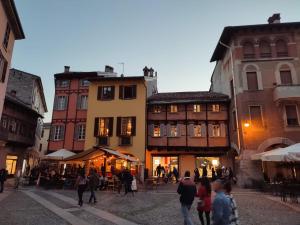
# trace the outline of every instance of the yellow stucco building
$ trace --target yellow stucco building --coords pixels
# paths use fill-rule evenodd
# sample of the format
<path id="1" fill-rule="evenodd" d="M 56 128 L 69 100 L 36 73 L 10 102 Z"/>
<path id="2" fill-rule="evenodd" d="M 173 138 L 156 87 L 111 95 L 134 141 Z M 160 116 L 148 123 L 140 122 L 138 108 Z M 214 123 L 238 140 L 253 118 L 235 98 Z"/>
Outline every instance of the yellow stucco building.
<path id="1" fill-rule="evenodd" d="M 146 135 L 146 107 L 147 97 L 156 92 L 156 76 L 146 74 L 146 76 L 124 77 L 96 77 L 90 79 L 88 106 L 86 128 L 85 151 L 95 146 L 106 146 L 112 149 L 138 158 L 141 163 L 145 163 Z"/>

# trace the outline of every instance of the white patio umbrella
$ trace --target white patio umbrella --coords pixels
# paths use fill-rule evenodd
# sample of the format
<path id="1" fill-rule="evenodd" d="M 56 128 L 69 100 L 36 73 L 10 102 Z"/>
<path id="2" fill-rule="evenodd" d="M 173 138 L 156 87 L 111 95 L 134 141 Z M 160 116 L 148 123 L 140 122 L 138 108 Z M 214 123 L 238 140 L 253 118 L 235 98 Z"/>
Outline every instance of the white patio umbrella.
<path id="1" fill-rule="evenodd" d="M 284 148 L 280 148 L 266 152 L 261 156 L 261 160 L 264 161 L 283 162 L 300 162 L 300 143 L 298 143 Z"/>
<path id="2" fill-rule="evenodd" d="M 68 150 L 64 149 L 61 149 L 59 150 L 44 156 L 44 159 L 50 159 L 59 160 L 63 160 L 69 157 L 76 155 L 76 154 Z"/>

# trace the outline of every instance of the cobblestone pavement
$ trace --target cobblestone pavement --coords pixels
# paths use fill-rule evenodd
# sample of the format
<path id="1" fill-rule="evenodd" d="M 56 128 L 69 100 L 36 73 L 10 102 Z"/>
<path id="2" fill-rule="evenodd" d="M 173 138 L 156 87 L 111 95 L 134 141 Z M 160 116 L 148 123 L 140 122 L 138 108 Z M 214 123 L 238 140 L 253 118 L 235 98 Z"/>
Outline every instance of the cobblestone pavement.
<path id="1" fill-rule="evenodd" d="M 174 193 L 174 189 L 161 191 L 138 192 L 133 196 L 131 195 L 125 196 L 114 193 L 97 191 L 98 204 L 87 205 L 86 203 L 82 209 L 76 206 L 77 197 L 76 191 L 56 190 L 47 191 L 34 189 L 23 191 L 12 192 L 7 198 L 0 200 L 0 224 L 15 225 L 21 224 L 36 225 L 46 225 L 71 224 L 62 218 L 67 215 L 58 216 L 51 210 L 27 195 L 28 191 L 53 204 L 55 208 L 70 214 L 77 219 L 77 224 L 81 224 L 80 221 L 84 221 L 85 224 L 111 225 L 116 224 L 110 220 L 103 219 L 103 210 L 112 213 L 107 216 L 127 219 L 128 224 L 155 225 L 182 225 L 183 223 L 179 207 L 178 195 Z M 236 190 L 234 194 L 238 205 L 241 223 L 243 225 L 300 225 L 300 213 L 281 204 L 265 198 L 263 194 L 253 192 Z M 200 224 L 196 214 L 195 203 L 191 211 L 195 225 Z M 85 202 L 87 202 L 89 195 L 88 191 L 84 195 Z M 124 224 L 119 222 L 117 224 Z"/>

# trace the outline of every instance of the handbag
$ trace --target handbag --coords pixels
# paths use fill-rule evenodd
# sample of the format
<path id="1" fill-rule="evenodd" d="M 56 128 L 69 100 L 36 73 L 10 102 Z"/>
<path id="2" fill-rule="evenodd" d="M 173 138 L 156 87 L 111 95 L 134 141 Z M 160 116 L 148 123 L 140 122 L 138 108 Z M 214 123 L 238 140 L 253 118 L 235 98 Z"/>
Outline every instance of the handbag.
<path id="1" fill-rule="evenodd" d="M 204 200 L 202 200 L 200 199 L 197 204 L 197 209 L 200 209 L 204 207 L 205 205 L 205 204 Z"/>

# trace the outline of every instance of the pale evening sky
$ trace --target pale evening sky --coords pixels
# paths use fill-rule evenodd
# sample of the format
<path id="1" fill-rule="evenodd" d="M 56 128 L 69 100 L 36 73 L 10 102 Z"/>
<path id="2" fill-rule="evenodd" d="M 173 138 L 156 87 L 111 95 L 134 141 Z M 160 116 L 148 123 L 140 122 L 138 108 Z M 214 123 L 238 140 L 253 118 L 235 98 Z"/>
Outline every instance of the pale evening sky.
<path id="1" fill-rule="evenodd" d="M 104 0 L 25 0 L 15 0 L 26 37 L 25 40 L 17 41 L 14 50 L 12 67 L 41 76 L 49 112 L 44 120 L 49 122 L 51 118 L 54 92 L 53 74 L 63 71 L 64 65 L 70 65 L 72 71 L 102 71 L 105 65 L 112 65 L 119 74 L 123 71 L 119 62 L 125 62 L 125 75 L 142 75 L 142 69 L 145 65 L 151 66 L 158 71 L 158 92 L 173 91 L 185 91 L 208 90 L 210 85 L 210 79 L 215 63 L 208 63 L 224 26 L 266 23 L 268 17 L 275 13 L 281 13 L 281 22 L 289 22 L 300 21 L 300 0 L 251 0 L 246 1 L 238 0 L 225 1 L 219 0 Z"/>

